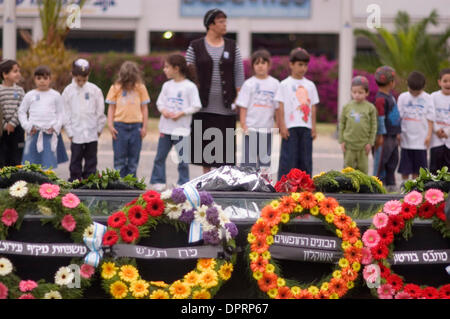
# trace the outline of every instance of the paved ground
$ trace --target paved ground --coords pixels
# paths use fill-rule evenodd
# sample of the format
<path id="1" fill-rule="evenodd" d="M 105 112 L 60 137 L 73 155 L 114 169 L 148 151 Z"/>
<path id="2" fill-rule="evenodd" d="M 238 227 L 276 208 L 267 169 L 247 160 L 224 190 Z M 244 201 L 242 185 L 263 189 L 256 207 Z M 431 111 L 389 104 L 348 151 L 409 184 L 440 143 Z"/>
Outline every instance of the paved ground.
<path id="1" fill-rule="evenodd" d="M 339 170 L 343 168 L 343 156 L 334 133 L 335 131 L 334 126 L 327 125 L 319 126 L 319 137 L 314 141 L 313 148 L 313 175 L 317 174 L 323 171 L 328 171 L 334 169 Z M 145 183 L 149 183 L 158 141 L 157 120 L 150 120 L 148 134 L 143 143 L 138 171 L 138 178 L 145 178 Z M 98 169 L 103 170 L 107 168 L 113 168 L 113 161 L 112 138 L 107 128 L 104 131 L 99 140 L 98 163 Z M 176 183 L 178 175 L 176 165 L 169 157 L 166 163 L 167 184 L 170 185 Z M 278 167 L 278 159 L 280 147 L 280 138 L 274 138 L 271 172 L 276 172 Z M 59 164 L 57 169 L 55 170 L 59 177 L 65 179 L 69 179 L 69 163 Z M 200 166 L 190 165 L 190 175 L 191 179 L 199 176 L 203 173 Z M 241 157 L 241 136 L 237 136 L 238 146 L 237 154 L 239 160 Z M 63 133 L 67 151 L 70 158 L 70 143 Z M 369 162 L 369 173 L 372 174 L 373 159 L 370 155 Z M 276 174 L 273 174 L 273 179 L 276 179 Z"/>

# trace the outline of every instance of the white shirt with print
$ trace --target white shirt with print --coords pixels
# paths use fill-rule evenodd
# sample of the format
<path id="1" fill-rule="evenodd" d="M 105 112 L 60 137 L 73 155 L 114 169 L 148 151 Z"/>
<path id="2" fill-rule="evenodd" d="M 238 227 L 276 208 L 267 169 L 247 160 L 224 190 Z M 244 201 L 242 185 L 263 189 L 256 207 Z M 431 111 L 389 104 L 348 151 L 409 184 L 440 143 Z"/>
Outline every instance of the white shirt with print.
<path id="1" fill-rule="evenodd" d="M 64 127 L 68 136 L 72 138 L 72 142 L 76 144 L 82 144 L 94 142 L 98 140 L 98 134 L 102 132 L 106 122 L 106 117 L 104 113 L 105 105 L 103 94 L 101 90 L 94 83 L 86 82 L 82 88 L 73 80 L 64 90 L 62 95 L 65 109 L 65 120 Z"/>
<path id="2" fill-rule="evenodd" d="M 317 104 L 320 102 L 317 90 L 315 84 L 311 81 L 305 78 L 300 79 L 295 79 L 290 76 L 282 81 L 275 97 L 276 101 L 284 103 L 284 114 L 286 126 L 287 128 L 300 127 L 312 128 L 312 106 Z"/>
<path id="3" fill-rule="evenodd" d="M 422 150 L 426 150 L 425 141 L 428 131 L 428 120 L 432 121 L 434 120 L 433 109 L 433 101 L 431 97 L 428 93 L 424 92 L 415 97 L 408 92 L 403 92 L 398 99 L 398 107 L 401 119 L 402 119 L 401 126 L 402 131 L 401 136 L 401 146 L 403 149 Z"/>
<path id="4" fill-rule="evenodd" d="M 431 148 L 441 146 L 445 144 L 450 149 L 450 138 L 444 139 L 439 138 L 434 132 L 442 128 L 449 137 L 450 135 L 450 95 L 444 95 L 441 90 L 440 90 L 430 94 L 433 100 L 434 110 L 434 116 L 433 131 L 431 143 Z"/>
<path id="5" fill-rule="evenodd" d="M 274 117 L 275 111 L 278 107 L 278 103 L 274 99 L 279 87 L 279 81 L 276 79 L 270 76 L 264 79 L 259 79 L 254 76 L 244 82 L 235 104 L 242 108 L 246 108 L 247 110 L 246 124 L 248 128 L 265 128 L 269 129 L 274 127 Z"/>
<path id="6" fill-rule="evenodd" d="M 182 136 L 188 136 L 190 133 L 190 129 L 192 118 L 192 114 L 198 112 L 201 108 L 201 103 L 197 86 L 191 81 L 185 78 L 185 80 L 178 82 L 171 80 L 164 83 L 160 94 L 156 103 L 157 107 L 160 112 L 164 109 L 172 113 L 184 112 L 185 115 L 175 121 L 172 119 L 168 119 L 161 115 L 159 125 L 159 131 L 164 134 Z"/>

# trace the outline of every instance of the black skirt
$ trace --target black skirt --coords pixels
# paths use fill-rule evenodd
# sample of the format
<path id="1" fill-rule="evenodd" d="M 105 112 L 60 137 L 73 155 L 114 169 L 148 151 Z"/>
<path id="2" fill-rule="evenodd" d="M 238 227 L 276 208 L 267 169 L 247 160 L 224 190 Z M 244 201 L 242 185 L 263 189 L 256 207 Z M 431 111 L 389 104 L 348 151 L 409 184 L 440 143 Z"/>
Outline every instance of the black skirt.
<path id="1" fill-rule="evenodd" d="M 208 113 L 194 113 L 191 125 L 191 164 L 198 165 L 205 167 L 220 167 L 224 165 L 236 165 L 236 115 L 223 115 Z"/>

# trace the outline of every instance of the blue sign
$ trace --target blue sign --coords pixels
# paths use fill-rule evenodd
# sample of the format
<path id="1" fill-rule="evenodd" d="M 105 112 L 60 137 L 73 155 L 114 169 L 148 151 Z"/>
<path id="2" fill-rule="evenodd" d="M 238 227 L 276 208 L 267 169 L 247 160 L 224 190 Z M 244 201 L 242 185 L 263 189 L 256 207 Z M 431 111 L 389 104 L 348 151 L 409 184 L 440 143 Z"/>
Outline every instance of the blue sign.
<path id="1" fill-rule="evenodd" d="M 181 0 L 181 17 L 203 17 L 207 11 L 214 8 L 218 8 L 224 11 L 229 18 L 238 17 L 276 18 L 309 18 L 311 11 L 311 0 Z"/>

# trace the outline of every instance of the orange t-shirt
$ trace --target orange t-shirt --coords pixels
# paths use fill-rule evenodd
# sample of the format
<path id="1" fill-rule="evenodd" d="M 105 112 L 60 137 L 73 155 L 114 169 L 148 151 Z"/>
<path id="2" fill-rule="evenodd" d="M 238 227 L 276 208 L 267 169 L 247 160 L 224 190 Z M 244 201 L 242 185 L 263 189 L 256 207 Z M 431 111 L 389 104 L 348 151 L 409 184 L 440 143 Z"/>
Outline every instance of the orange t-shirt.
<path id="1" fill-rule="evenodd" d="M 114 122 L 135 123 L 143 123 L 143 118 L 141 108 L 142 105 L 150 103 L 150 98 L 147 90 L 144 84 L 140 83 L 135 85 L 135 89 L 131 91 L 124 91 L 120 84 L 116 84 L 112 85 L 107 95 L 105 103 L 116 105 L 114 117 Z"/>

